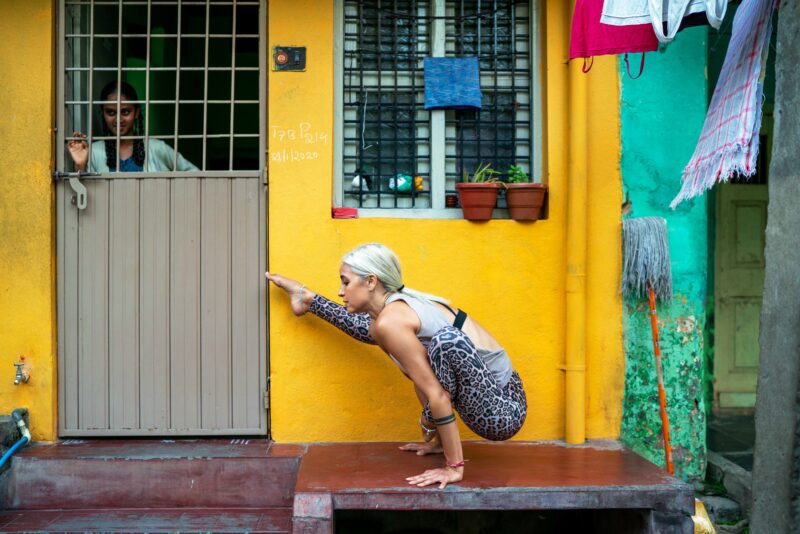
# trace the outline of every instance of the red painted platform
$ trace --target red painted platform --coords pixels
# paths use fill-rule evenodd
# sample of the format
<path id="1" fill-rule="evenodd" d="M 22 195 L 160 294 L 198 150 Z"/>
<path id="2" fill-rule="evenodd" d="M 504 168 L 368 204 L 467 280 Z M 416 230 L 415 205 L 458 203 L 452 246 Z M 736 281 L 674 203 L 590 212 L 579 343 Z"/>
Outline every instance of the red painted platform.
<path id="1" fill-rule="evenodd" d="M 647 511 L 642 522 L 650 525 L 645 531 L 661 532 L 661 527 L 668 527 L 670 532 L 693 532 L 694 495 L 691 487 L 633 453 L 612 442 L 575 447 L 557 443 L 487 442 L 466 442 L 463 453 L 468 460 L 463 481 L 440 490 L 436 486 L 420 488 L 408 484 L 404 478 L 443 465 L 443 456 L 420 456 L 398 450 L 398 443 L 311 444 L 302 461 L 295 491 L 294 508 L 294 532 L 332 532 L 335 510 L 618 510 Z"/>
<path id="2" fill-rule="evenodd" d="M 35 444 L 14 455 L 10 469 L 0 478 L 0 532 L 49 531 L 270 532 L 333 533 L 338 510 L 343 532 L 360 532 L 360 523 L 347 513 L 375 510 L 388 514 L 418 509 L 420 514 L 452 513 L 473 514 L 477 511 L 514 514 L 548 510 L 569 522 L 571 517 L 603 526 L 593 532 L 692 532 L 693 494 L 691 487 L 612 441 L 575 447 L 560 443 L 464 442 L 466 464 L 465 479 L 442 490 L 409 486 L 404 478 L 443 464 L 442 455 L 420 457 L 397 449 L 400 443 L 275 444 L 262 439 L 192 440 L 67 440 L 51 444 Z M 477 516 L 462 515 L 460 520 L 467 523 Z"/>

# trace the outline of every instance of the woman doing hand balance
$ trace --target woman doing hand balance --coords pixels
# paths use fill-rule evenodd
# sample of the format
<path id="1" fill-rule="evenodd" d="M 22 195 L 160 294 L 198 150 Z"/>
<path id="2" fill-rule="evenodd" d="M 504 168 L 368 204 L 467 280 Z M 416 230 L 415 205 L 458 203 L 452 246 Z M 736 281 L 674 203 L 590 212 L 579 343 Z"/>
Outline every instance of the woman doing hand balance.
<path id="1" fill-rule="evenodd" d="M 294 315 L 302 315 L 309 311 L 360 341 L 379 345 L 413 383 L 423 409 L 419 422 L 424 443 L 403 445 L 400 449 L 421 455 L 444 452 L 445 465 L 408 478 L 410 484 L 425 486 L 438 483 L 440 488 L 463 479 L 465 461 L 453 410 L 457 411 L 465 424 L 479 436 L 492 440 L 506 440 L 518 432 L 526 417 L 527 405 L 522 383 L 503 348 L 486 330 L 461 310 L 453 309 L 445 299 L 404 287 L 399 261 L 395 254 L 383 245 L 374 243 L 359 246 L 344 257 L 341 264 L 339 296 L 343 298 L 344 306 L 336 304 L 312 291 L 298 282 L 275 273 L 267 273 L 267 278 L 290 295 Z"/>
<path id="2" fill-rule="evenodd" d="M 118 87 L 117 82 L 111 82 L 104 87 L 100 94 L 102 118 L 104 128 L 104 137 L 119 137 L 119 145 L 116 138 L 92 142 L 90 158 L 86 135 L 81 132 L 74 132 L 67 146 L 77 171 L 104 172 L 116 171 L 129 172 L 148 171 L 153 172 L 198 170 L 195 166 L 162 140 L 150 138 L 146 150 L 143 138 L 143 118 L 136 91 L 129 83 L 121 82 Z M 145 170 L 145 159 L 148 166 Z"/>

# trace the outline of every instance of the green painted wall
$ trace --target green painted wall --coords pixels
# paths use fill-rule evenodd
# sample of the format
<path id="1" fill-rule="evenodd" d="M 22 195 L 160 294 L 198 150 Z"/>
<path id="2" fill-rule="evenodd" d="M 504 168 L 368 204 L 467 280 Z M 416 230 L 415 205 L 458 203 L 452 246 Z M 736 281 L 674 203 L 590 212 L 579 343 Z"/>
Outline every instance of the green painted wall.
<path id="1" fill-rule="evenodd" d="M 706 52 L 708 28 L 692 28 L 684 31 L 665 50 L 648 54 L 643 75 L 635 81 L 625 75 L 625 64 L 621 63 L 621 168 L 624 188 L 632 204 L 631 217 L 656 216 L 667 218 L 674 292 L 672 302 L 658 307 L 662 354 L 674 462 L 677 475 L 687 480 L 702 478 L 705 472 L 706 452 L 706 357 L 704 353 L 708 283 L 708 224 L 706 196 L 683 203 L 673 212 L 668 205 L 679 189 L 681 171 L 693 153 L 707 108 Z M 623 322 L 626 357 L 626 375 L 621 438 L 629 447 L 658 465 L 664 466 L 663 442 L 648 307 L 645 299 L 626 299 Z M 639 63 L 637 55 L 631 66 Z"/>

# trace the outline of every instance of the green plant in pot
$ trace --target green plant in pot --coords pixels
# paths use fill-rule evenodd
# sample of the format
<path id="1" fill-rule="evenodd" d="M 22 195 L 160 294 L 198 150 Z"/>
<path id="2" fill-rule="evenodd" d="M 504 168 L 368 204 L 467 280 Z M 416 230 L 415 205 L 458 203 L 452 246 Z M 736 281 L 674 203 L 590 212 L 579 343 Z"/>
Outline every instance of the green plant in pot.
<path id="1" fill-rule="evenodd" d="M 496 204 L 497 196 L 502 185 L 498 180 L 500 173 L 492 168 L 490 163 L 480 163 L 470 177 L 464 170 L 464 181 L 456 184 L 459 200 L 465 220 L 486 220 L 491 219 L 493 210 Z"/>
<path id="2" fill-rule="evenodd" d="M 520 166 L 513 164 L 509 166 L 506 187 L 506 200 L 511 217 L 515 220 L 526 221 L 535 221 L 539 219 L 547 190 L 547 185 L 539 183 L 531 183 L 529 177 Z"/>

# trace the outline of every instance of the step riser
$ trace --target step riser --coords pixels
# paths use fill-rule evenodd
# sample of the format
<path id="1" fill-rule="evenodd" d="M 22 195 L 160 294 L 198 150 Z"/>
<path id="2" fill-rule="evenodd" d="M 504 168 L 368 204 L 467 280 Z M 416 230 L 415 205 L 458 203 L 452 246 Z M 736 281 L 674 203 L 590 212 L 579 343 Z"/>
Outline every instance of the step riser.
<path id="1" fill-rule="evenodd" d="M 186 507 L 243 508 L 292 507 L 299 458 L 282 457 L 274 458 L 242 458 L 109 459 L 44 459 L 19 457 L 14 459 L 5 490 L 0 495 L 0 509 L 21 510 L 46 509 L 145 508 L 175 508 Z"/>

